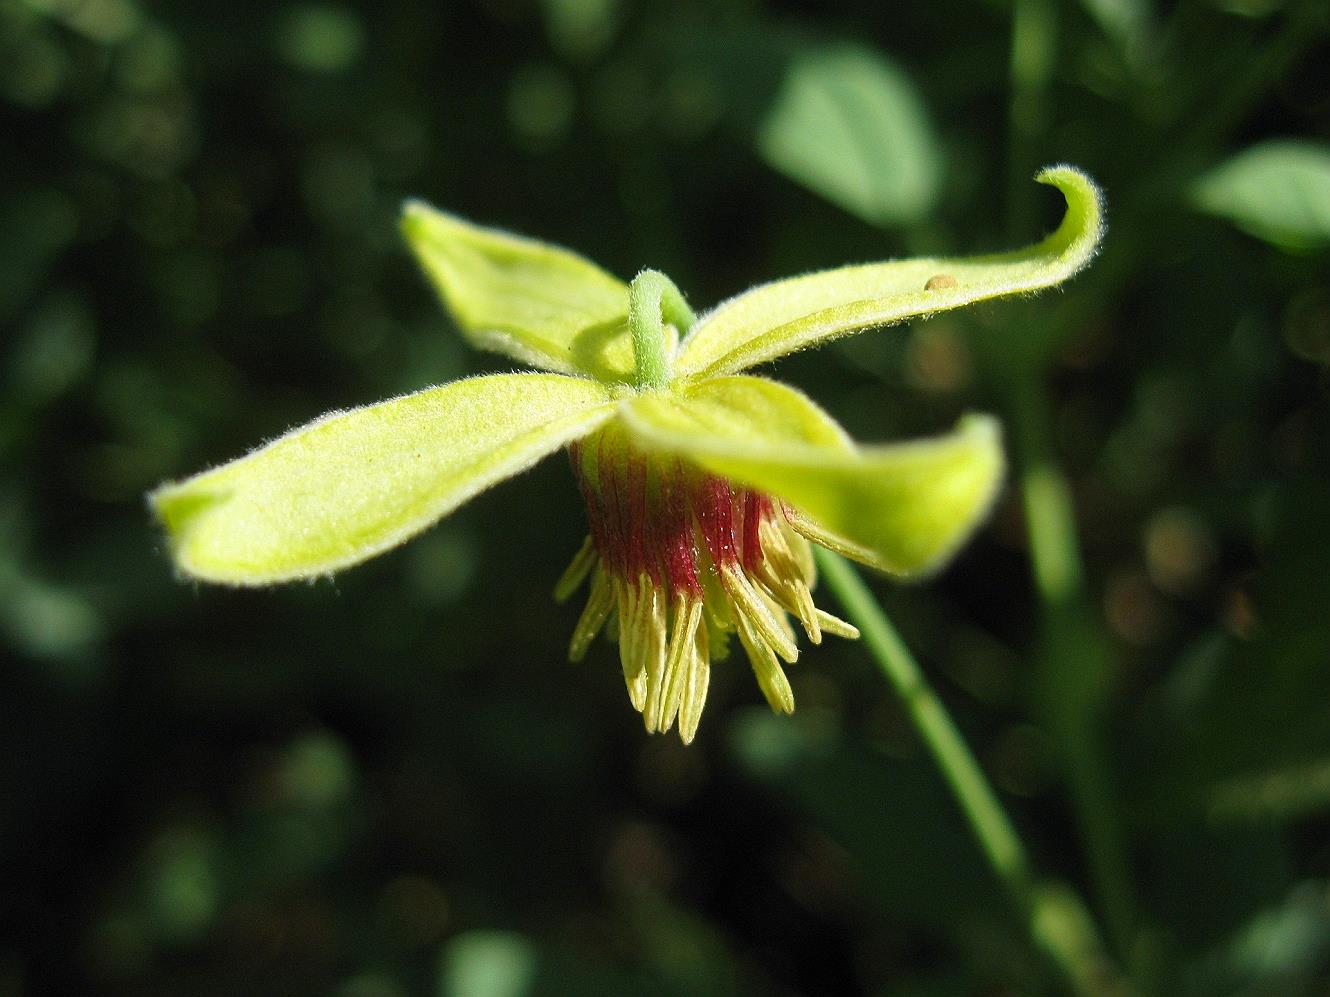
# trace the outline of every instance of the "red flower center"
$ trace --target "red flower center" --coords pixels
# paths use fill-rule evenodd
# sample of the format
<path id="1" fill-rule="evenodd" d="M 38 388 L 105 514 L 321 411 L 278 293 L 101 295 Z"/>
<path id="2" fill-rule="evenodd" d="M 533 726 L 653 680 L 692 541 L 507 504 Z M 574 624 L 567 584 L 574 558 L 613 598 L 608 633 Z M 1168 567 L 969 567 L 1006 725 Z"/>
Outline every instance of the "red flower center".
<path id="1" fill-rule="evenodd" d="M 823 630 L 847 637 L 858 636 L 854 627 L 814 607 L 811 596 L 816 574 L 808 542 L 791 528 L 781 504 L 763 493 L 744 488 L 676 457 L 645 453 L 631 445 L 621 430 L 612 424 L 570 448 L 572 462 L 588 511 L 591 535 L 555 590 L 564 599 L 589 575 L 592 591 L 570 644 L 570 658 L 579 661 L 602 628 L 618 637 L 624 674 L 632 703 L 642 712 L 648 731 L 667 731 L 677 717 L 684 742 L 692 740 L 706 694 L 711 661 L 727 657 L 729 637 L 736 634 L 772 707 L 784 713 L 793 711 L 793 694 L 779 662 L 793 663 L 799 655 L 789 617 L 796 617 L 813 643 L 820 643 Z"/>

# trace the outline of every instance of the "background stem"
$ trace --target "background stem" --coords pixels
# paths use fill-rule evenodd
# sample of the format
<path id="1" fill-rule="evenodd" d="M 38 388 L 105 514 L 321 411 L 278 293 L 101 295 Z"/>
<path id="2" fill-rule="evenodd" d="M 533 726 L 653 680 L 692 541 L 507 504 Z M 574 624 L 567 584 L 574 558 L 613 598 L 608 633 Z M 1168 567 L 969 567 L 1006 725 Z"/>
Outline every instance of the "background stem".
<path id="1" fill-rule="evenodd" d="M 1085 851 L 1093 893 L 1117 956 L 1131 960 L 1135 930 L 1135 901 L 1125 838 L 1117 816 L 1121 812 L 1104 743 L 1104 712 L 1115 669 L 1106 635 L 1084 599 L 1084 575 L 1070 487 L 1057 461 L 1049 435 L 1052 422 L 1043 379 L 1051 354 L 1046 348 L 1010 368 L 1009 400 L 1020 456 L 1019 474 L 1035 586 L 1042 605 L 1041 633 L 1034 658 L 1034 686 L 1039 722 L 1056 744 Z M 1008 223 L 1024 232 L 1032 216 L 1031 185 L 1025 181 L 1035 162 L 1041 159 L 1051 113 L 1049 90 L 1057 60 L 1058 38 L 1056 0 L 1013 0 L 1009 77 L 1010 93 L 1008 143 Z"/>
<path id="2" fill-rule="evenodd" d="M 1054 457 L 1046 428 L 1051 424 L 1046 397 L 1033 372 L 1015 378 L 1011 403 L 1021 458 L 1020 474 L 1035 586 L 1043 606 L 1043 625 L 1036 681 L 1039 712 L 1046 728 L 1057 743 L 1064 764 L 1074 811 L 1082 833 L 1091 879 L 1112 941 L 1121 956 L 1130 955 L 1135 927 L 1135 904 L 1125 840 L 1117 816 L 1120 811 L 1103 741 L 1103 715 L 1114 668 L 1104 631 L 1085 604 L 1082 588 L 1083 572 L 1069 485 Z"/>
<path id="3" fill-rule="evenodd" d="M 1037 148 L 1048 117 L 1047 89 L 1055 66 L 1057 43 L 1057 22 L 1052 0 L 1013 0 L 1009 70 L 1010 100 L 1009 108 L 1007 225 L 1010 238 L 1028 230 L 1035 207 L 1033 186 L 1028 180 L 1042 160 Z"/>

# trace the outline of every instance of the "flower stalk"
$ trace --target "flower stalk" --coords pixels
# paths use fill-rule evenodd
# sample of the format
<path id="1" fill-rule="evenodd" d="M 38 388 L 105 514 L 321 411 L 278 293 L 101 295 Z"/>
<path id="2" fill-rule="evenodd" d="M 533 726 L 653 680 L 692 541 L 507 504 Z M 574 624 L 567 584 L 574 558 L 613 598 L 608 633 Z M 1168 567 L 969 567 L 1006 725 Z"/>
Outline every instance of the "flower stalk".
<path id="1" fill-rule="evenodd" d="M 641 389 L 660 389 L 668 386 L 670 375 L 669 358 L 677 341 L 691 329 L 696 317 L 675 284 L 664 273 L 648 269 L 640 272 L 629 285 L 629 322 L 635 359 L 635 386 Z M 668 332 L 667 325 L 673 328 L 673 335 Z"/>
<path id="2" fill-rule="evenodd" d="M 1113 973 L 1093 923 L 1078 897 L 1064 885 L 1036 880 L 1023 843 L 959 731 L 898 633 L 854 568 L 836 553 L 815 547 L 815 554 L 823 578 L 840 602 L 848 620 L 857 627 L 867 650 L 900 698 L 914 726 L 952 792 L 993 871 L 1023 917 L 1032 940 L 1058 967 L 1075 993 L 1089 995 L 1113 992 Z"/>

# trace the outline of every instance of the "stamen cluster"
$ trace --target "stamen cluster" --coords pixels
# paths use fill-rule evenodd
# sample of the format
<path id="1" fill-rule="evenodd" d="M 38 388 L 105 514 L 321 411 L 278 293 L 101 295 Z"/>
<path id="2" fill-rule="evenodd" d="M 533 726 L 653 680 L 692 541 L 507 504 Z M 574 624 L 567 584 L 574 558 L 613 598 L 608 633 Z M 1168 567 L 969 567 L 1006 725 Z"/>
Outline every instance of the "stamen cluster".
<path id="1" fill-rule="evenodd" d="M 579 662 L 602 630 L 617 639 L 628 694 L 649 732 L 666 732 L 678 719 L 680 736 L 686 744 L 694 738 L 708 691 L 711 662 L 727 658 L 731 634 L 738 637 L 765 697 L 776 712 L 792 713 L 795 699 L 781 664 L 797 661 L 798 650 L 790 616 L 798 620 L 811 642 L 820 644 L 823 632 L 851 638 L 859 636 L 855 627 L 815 607 L 811 597 L 817 574 L 808 541 L 795 531 L 781 504 L 765 494 L 738 486 L 677 458 L 646 453 L 631 446 L 622 431 L 610 425 L 569 448 L 592 531 L 556 588 L 556 598 L 567 599 L 589 576 L 591 593 L 571 639 L 569 656 Z"/>

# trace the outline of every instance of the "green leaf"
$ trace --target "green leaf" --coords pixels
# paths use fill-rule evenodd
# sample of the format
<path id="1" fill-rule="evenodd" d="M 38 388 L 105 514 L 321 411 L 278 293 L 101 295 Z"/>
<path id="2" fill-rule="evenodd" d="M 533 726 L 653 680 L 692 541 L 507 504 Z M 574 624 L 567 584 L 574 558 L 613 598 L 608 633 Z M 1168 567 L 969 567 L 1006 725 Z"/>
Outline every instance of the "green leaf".
<path id="1" fill-rule="evenodd" d="M 1119 45 L 1130 62 L 1137 62 L 1155 16 L 1152 0 L 1081 0 L 1081 5 L 1098 24 L 1102 31 Z"/>
<path id="2" fill-rule="evenodd" d="M 1200 177 L 1191 190 L 1191 200 L 1200 210 L 1225 218 L 1241 229 L 1265 241 L 1288 248 L 1314 248 L 1330 244 L 1330 145 L 1292 140 L 1273 140 L 1251 147 Z"/>
<path id="3" fill-rule="evenodd" d="M 894 224 L 913 222 L 927 215 L 936 201 L 943 159 L 926 110 L 913 83 L 901 69 L 874 51 L 854 46 L 840 45 L 808 49 L 794 58 L 787 70 L 782 88 L 758 135 L 759 151 L 772 167 L 869 223 Z"/>
<path id="4" fill-rule="evenodd" d="M 474 346 L 504 354 L 535 367 L 570 374 L 584 374 L 606 381 L 629 382 L 633 372 L 632 344 L 627 331 L 628 285 L 571 251 L 522 236 L 474 225 L 417 201 L 405 203 L 401 225 L 406 240 L 460 328 Z"/>
<path id="5" fill-rule="evenodd" d="M 892 574 L 907 575 L 934 570 L 956 550 L 988 512 L 1002 477 L 1004 463 L 996 420 L 970 415 L 951 435 L 903 444 L 856 447 L 826 413 L 793 388 L 759 378 L 739 376 L 712 379 L 675 392 L 641 395 L 621 403 L 620 417 L 639 446 L 677 453 L 721 475 L 778 496 L 793 507 L 791 524 L 815 541 Z"/>
<path id="6" fill-rule="evenodd" d="M 676 378 L 687 378 L 733 373 L 841 336 L 967 305 L 978 301 L 1047 288 L 1064 281 L 1086 265 L 1094 255 L 1102 233 L 1102 206 L 1099 190 L 1087 176 L 1070 166 L 1045 168 L 1035 179 L 1058 188 L 1066 198 L 1067 210 L 1059 227 L 1041 242 L 1018 251 L 979 257 L 909 259 L 832 269 L 760 286 L 729 300 L 698 319 L 675 362 Z"/>
<path id="7" fill-rule="evenodd" d="M 354 410 L 334 412 L 288 433 L 247 456 L 178 483 L 164 485 L 149 495 L 150 505 L 167 530 L 175 563 L 186 576 L 239 585 L 259 585 L 322 575 L 361 562 L 410 538 L 479 492 L 519 472 L 557 448 L 588 433 L 614 413 L 607 391 L 595 382 L 549 374 L 495 374 L 466 379 Z"/>

